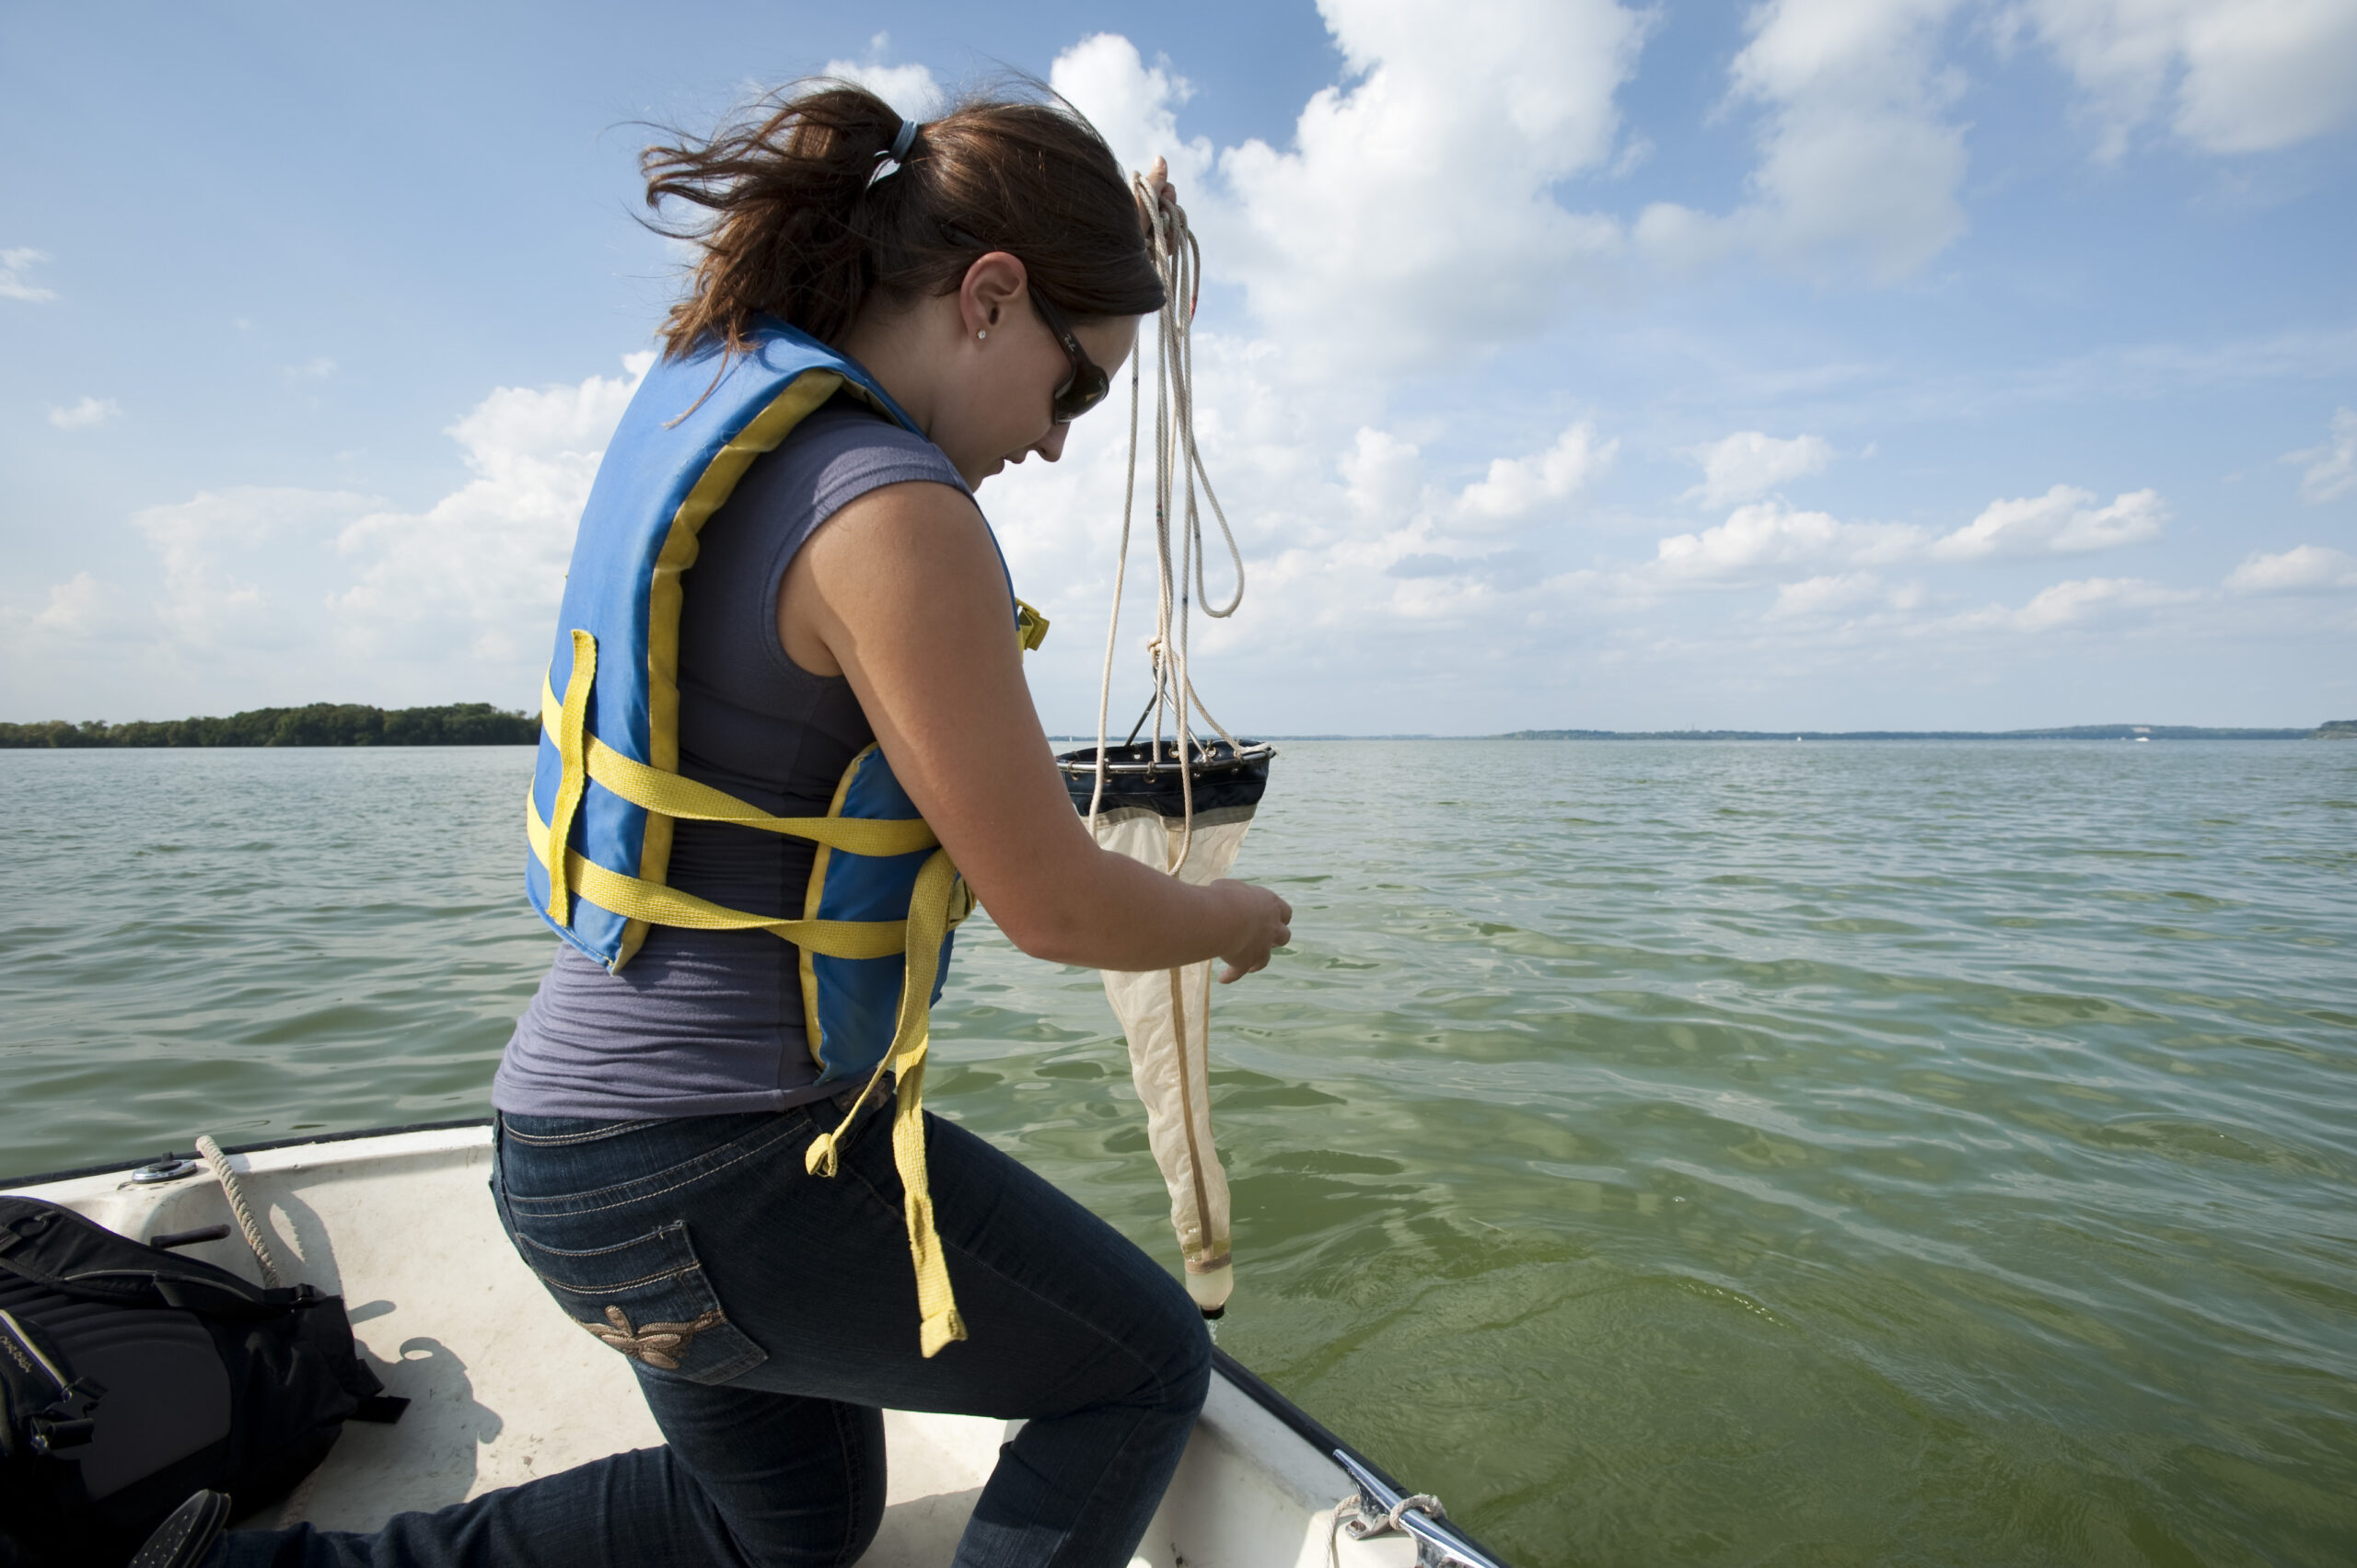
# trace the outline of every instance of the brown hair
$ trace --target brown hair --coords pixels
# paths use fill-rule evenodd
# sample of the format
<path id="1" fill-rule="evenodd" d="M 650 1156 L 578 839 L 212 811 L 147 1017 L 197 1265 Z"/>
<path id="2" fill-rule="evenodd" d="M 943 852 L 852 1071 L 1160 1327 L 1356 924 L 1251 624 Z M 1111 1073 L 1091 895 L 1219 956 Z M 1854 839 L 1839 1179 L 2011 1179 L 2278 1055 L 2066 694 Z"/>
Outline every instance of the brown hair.
<path id="1" fill-rule="evenodd" d="M 768 313 L 824 342 L 837 342 L 870 297 L 910 298 L 954 292 L 975 259 L 994 249 L 1018 256 L 1040 293 L 1075 317 L 1137 315 L 1157 310 L 1164 300 L 1128 183 L 1108 145 L 1084 117 L 1065 104 L 1000 97 L 971 99 L 920 127 L 897 169 L 879 179 L 902 117 L 869 90 L 821 78 L 793 87 L 735 117 L 706 140 L 682 135 L 642 153 L 649 209 L 673 199 L 707 210 L 691 223 L 655 226 L 702 247 L 687 296 L 671 308 L 661 333 L 668 358 L 679 359 L 713 340 L 742 353 L 755 315 Z"/>

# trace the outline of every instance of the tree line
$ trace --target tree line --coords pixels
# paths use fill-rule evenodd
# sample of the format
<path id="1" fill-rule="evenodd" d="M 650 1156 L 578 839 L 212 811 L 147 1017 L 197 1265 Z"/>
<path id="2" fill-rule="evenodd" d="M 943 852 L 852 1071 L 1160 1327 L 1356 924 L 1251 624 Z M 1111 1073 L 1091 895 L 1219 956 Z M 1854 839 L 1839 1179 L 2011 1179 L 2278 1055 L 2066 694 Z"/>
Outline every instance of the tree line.
<path id="1" fill-rule="evenodd" d="M 0 748 L 30 749 L 377 746 L 524 745 L 536 743 L 540 728 L 539 717 L 476 703 L 389 710 L 363 704 L 315 703 L 298 707 L 261 708 L 221 717 L 206 716 L 168 721 L 0 723 Z"/>

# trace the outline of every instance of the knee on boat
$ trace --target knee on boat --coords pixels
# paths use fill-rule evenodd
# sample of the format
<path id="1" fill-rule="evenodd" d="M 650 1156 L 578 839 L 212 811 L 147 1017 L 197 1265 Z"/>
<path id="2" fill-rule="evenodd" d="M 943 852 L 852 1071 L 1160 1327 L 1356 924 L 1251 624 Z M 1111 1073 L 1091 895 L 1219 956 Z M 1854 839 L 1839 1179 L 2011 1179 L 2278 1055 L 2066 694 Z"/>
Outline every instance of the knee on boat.
<path id="1" fill-rule="evenodd" d="M 1192 1414 L 1200 1411 L 1207 1397 L 1213 1366 L 1212 1347 L 1208 1326 L 1190 1298 L 1174 1285 L 1175 1304 L 1167 1316 L 1171 1327 L 1155 1364 L 1155 1403 L 1175 1413 Z"/>

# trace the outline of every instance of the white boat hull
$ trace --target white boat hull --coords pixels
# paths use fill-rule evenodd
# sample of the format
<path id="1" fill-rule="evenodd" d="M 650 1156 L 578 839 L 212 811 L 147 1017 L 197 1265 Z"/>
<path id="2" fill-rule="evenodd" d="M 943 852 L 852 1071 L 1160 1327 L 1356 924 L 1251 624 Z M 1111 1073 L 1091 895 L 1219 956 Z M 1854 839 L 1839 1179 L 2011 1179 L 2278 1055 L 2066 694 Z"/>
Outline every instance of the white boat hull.
<path id="1" fill-rule="evenodd" d="M 250 1206 L 270 1231 L 283 1273 L 344 1297 L 354 1332 L 389 1393 L 412 1401 L 397 1425 L 350 1424 L 331 1458 L 290 1499 L 240 1526 L 263 1528 L 303 1519 L 330 1529 L 373 1530 L 398 1512 L 436 1508 L 660 1439 L 626 1362 L 567 1320 L 520 1261 L 502 1233 L 489 1194 L 490 1128 L 479 1123 L 336 1138 L 230 1155 Z M 1186 1456 L 1137 1555 L 1148 1568 L 1324 1568 L 1338 1503 L 1359 1490 L 1324 1431 L 1225 1357 Z M 998 1420 L 887 1411 L 888 1496 L 882 1531 L 863 1562 L 872 1568 L 936 1568 L 948 1561 L 1009 1428 Z M 202 1166 L 177 1180 L 143 1185 L 124 1168 L 56 1178 L 8 1190 L 57 1202 L 137 1240 L 224 1224 L 233 1218 L 218 1185 Z M 1414 1539 L 1390 1533 L 1333 1541 L 1339 1568 L 1408 1568 L 1420 1555 Z M 180 1249 L 249 1278 L 259 1278 L 252 1255 L 233 1226 L 226 1237 Z M 1423 1561 L 1485 1561 L 1469 1543 L 1457 1553 L 1426 1545 Z"/>

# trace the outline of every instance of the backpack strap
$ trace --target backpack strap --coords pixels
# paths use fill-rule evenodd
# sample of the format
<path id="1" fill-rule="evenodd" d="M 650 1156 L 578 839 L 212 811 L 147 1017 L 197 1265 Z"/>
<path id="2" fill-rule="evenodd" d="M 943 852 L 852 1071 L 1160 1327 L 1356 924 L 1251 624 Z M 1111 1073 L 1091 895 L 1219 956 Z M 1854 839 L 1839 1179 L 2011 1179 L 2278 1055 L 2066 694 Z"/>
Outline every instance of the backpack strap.
<path id="1" fill-rule="evenodd" d="M 29 1197 L 0 1197 L 0 1272 L 75 1298 L 137 1307 L 170 1306 L 216 1318 L 245 1319 L 266 1317 L 308 1305 L 318 1295 L 309 1285 L 275 1289 L 257 1286 L 224 1269 L 131 1240 L 64 1206 Z"/>
<path id="2" fill-rule="evenodd" d="M 12 1448 L 21 1435 L 35 1452 L 42 1455 L 87 1445 L 96 1434 L 95 1409 L 104 1389 L 87 1378 L 77 1376 L 65 1354 L 39 1326 L 0 1307 L 0 1386 L 7 1387 L 11 1430 L 0 1434 L 0 1448 Z"/>

